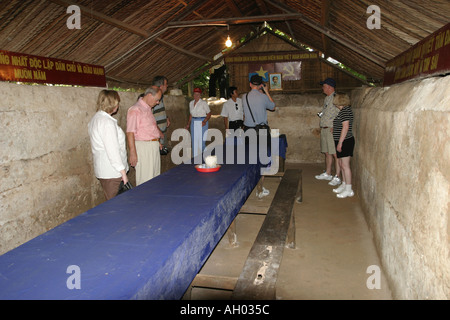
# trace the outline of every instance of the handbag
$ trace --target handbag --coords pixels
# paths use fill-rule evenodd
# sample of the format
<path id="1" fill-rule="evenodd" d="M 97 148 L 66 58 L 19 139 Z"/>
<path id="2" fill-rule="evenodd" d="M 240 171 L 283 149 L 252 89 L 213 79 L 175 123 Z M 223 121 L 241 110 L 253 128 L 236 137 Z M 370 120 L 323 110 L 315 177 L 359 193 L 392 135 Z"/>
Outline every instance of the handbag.
<path id="1" fill-rule="evenodd" d="M 125 185 L 122 180 L 119 186 L 118 194 L 121 194 L 133 188 L 132 187 L 132 186 L 130 182 L 127 182 Z"/>

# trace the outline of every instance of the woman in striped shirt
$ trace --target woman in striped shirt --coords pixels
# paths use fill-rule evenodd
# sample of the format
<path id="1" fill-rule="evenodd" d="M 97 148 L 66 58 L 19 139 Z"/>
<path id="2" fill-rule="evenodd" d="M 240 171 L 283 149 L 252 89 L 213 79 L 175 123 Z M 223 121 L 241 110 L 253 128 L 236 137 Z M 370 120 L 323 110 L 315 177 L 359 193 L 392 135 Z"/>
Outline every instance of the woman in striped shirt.
<path id="1" fill-rule="evenodd" d="M 333 137 L 335 142 L 337 157 L 341 168 L 343 181 L 339 187 L 333 190 L 333 192 L 337 193 L 337 197 L 340 198 L 352 197 L 354 194 L 351 183 L 351 176 L 350 159 L 353 155 L 353 152 L 355 141 L 352 131 L 353 115 L 350 105 L 350 97 L 346 94 L 336 94 L 333 100 L 333 104 L 340 110 L 333 122 Z"/>

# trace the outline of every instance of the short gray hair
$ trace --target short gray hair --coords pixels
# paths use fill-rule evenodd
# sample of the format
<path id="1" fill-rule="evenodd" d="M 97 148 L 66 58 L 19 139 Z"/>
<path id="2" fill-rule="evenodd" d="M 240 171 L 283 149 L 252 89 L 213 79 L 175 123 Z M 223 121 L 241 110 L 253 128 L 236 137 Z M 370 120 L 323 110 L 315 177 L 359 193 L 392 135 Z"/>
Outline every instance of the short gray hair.
<path id="1" fill-rule="evenodd" d="M 148 87 L 144 93 L 144 96 L 148 95 L 146 94 L 151 94 L 152 96 L 156 96 L 157 94 L 160 90 L 159 88 L 155 86 L 150 86 L 152 87 Z"/>

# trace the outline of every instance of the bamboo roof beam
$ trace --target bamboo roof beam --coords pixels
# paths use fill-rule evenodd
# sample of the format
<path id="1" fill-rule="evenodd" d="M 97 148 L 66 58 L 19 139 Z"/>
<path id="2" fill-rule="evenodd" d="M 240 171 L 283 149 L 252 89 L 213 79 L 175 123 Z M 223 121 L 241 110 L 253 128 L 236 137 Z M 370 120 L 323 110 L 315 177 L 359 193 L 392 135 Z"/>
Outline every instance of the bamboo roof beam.
<path id="1" fill-rule="evenodd" d="M 322 26 L 311 19 L 300 13 L 296 13 L 286 5 L 275 0 L 264 0 L 267 2 L 283 10 L 289 14 L 297 14 L 296 19 L 312 28 L 321 33 L 350 49 L 355 52 L 361 55 L 380 66 L 384 68 L 385 66 L 385 62 L 371 52 L 333 32 L 328 28 Z"/>

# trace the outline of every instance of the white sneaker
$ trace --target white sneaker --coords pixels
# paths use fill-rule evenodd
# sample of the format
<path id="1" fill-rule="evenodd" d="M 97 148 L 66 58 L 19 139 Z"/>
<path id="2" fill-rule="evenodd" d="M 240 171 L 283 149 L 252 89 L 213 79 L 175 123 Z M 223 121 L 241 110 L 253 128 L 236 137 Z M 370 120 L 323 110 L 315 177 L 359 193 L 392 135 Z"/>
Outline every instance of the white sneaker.
<path id="1" fill-rule="evenodd" d="M 341 179 L 337 176 L 334 176 L 330 182 L 328 184 L 332 186 L 335 186 L 340 184 L 341 183 Z"/>
<path id="2" fill-rule="evenodd" d="M 319 175 L 316 175 L 315 178 L 319 180 L 332 180 L 333 176 L 328 174 L 325 172 Z"/>
<path id="3" fill-rule="evenodd" d="M 265 196 L 269 195 L 270 193 L 271 192 L 267 189 L 263 187 L 262 188 L 262 192 L 258 193 L 259 192 L 256 192 L 256 196 L 260 199 Z"/>
<path id="4" fill-rule="evenodd" d="M 344 191 L 345 189 L 345 185 L 347 185 L 343 182 L 338 188 L 333 189 L 333 192 L 336 193 L 340 193 Z"/>
<path id="5" fill-rule="evenodd" d="M 350 197 L 354 196 L 354 194 L 353 190 L 345 190 L 342 192 L 337 194 L 338 199 L 339 198 L 343 198 Z"/>

